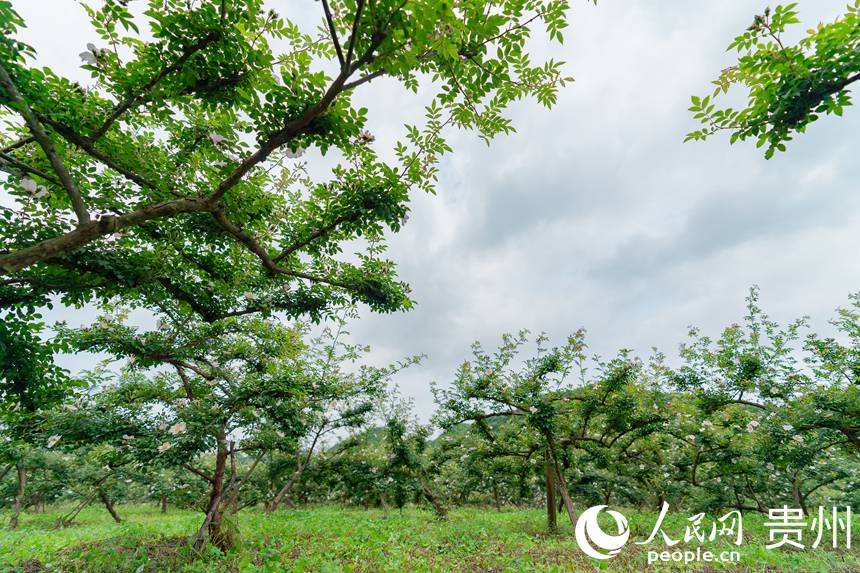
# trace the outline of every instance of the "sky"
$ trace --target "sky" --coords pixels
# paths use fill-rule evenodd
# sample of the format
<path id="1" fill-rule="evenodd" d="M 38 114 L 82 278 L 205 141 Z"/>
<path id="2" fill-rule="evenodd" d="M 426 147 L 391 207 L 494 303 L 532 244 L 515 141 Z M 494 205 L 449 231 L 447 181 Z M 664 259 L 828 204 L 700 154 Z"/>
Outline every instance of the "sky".
<path id="1" fill-rule="evenodd" d="M 371 345 L 370 362 L 381 365 L 413 354 L 427 354 L 423 363 L 397 376 L 401 393 L 414 399 L 418 417 L 427 421 L 434 410 L 430 382 L 447 383 L 475 340 L 494 348 L 502 334 L 526 328 L 560 342 L 580 326 L 586 329 L 591 350 L 606 357 L 625 347 L 645 357 L 655 346 L 672 358 L 691 324 L 712 335 L 744 315 L 744 298 L 752 285 L 759 285 L 765 311 L 781 322 L 808 315 L 814 328 L 826 332 L 835 308 L 848 302 L 848 294 L 860 290 L 860 160 L 860 109 L 849 109 L 843 118 L 825 117 L 770 161 L 751 143 L 732 146 L 720 136 L 703 143 L 683 143 L 683 135 L 696 126 L 687 109 L 691 95 L 709 93 L 709 82 L 734 59 L 724 48 L 768 4 L 758 1 L 602 0 L 597 4 L 573 2 L 564 46 L 533 45 L 536 55 L 566 61 L 565 72 L 577 80 L 564 89 L 552 111 L 526 100 L 509 111 L 518 132 L 495 139 L 489 147 L 471 133 L 449 133 L 455 152 L 442 160 L 437 196 L 415 194 L 409 224 L 390 240 L 389 256 L 398 263 L 400 277 L 411 285 L 417 306 L 408 313 L 375 315 L 366 310 L 349 328 L 352 340 Z M 38 62 L 75 79 L 85 79 L 78 55 L 93 38 L 82 9 L 73 0 L 11 0 L 29 26 L 21 37 L 39 50 Z M 368 84 L 355 101 L 368 107 L 369 128 L 381 153 L 403 134 L 403 123 L 417 119 L 427 98 L 407 96 L 393 79 Z M 820 21 L 831 21 L 844 7 L 844 0 L 799 0 L 800 33 Z M 268 0 L 269 6 L 306 24 L 321 18 L 321 4 L 312 0 Z M 93 313 L 57 309 L 46 317 L 84 323 Z M 61 363 L 73 370 L 94 366 L 94 356 L 62 356 Z M 314 170 L 323 175 L 332 165 L 313 155 Z"/>

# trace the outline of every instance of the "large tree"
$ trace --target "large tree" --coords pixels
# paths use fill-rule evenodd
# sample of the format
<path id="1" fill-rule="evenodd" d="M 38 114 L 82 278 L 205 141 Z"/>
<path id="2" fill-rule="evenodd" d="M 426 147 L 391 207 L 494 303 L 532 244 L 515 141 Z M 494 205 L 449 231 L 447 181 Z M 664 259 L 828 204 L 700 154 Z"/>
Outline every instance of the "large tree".
<path id="1" fill-rule="evenodd" d="M 765 157 L 771 158 L 776 150 L 785 151 L 785 144 L 822 115 L 834 114 L 841 117 L 845 107 L 851 104 L 850 89 L 860 78 L 860 1 L 855 0 L 840 17 L 831 22 L 810 28 L 802 39 L 793 44 L 783 38 L 791 25 L 799 23 L 796 3 L 765 10 L 763 14 L 757 15 L 745 32 L 734 39 L 727 48 L 739 54 L 737 63 L 724 69 L 714 82 L 715 88 L 712 94 L 703 97 L 693 96 L 691 110 L 704 127 L 687 134 L 687 140 L 702 140 L 720 131 L 729 131 L 731 143 L 748 139 L 754 139 L 759 147 L 765 146 Z M 718 107 L 715 100 L 735 85 L 744 87 L 748 94 L 745 108 Z"/>
<path id="2" fill-rule="evenodd" d="M 408 287 L 396 279 L 393 263 L 383 258 L 385 231 L 398 231 L 407 218 L 410 189 L 434 190 L 439 156 L 450 150 L 442 132 L 448 125 L 478 132 L 484 140 L 513 129 L 503 110 L 514 101 L 530 96 L 549 107 L 565 81 L 557 61 L 533 62 L 525 46 L 535 27 L 543 27 L 551 40 L 562 41 L 567 0 L 325 0 L 307 5 L 320 13 L 317 25 L 306 28 L 264 7 L 262 0 L 149 0 L 145 8 L 120 0 L 106 0 L 99 9 L 86 7 L 93 25 L 93 40 L 80 55 L 93 81 L 85 86 L 34 64 L 35 50 L 16 38 L 24 23 L 7 0 L 0 0 L 0 168 L 9 175 L 0 183 L 12 198 L 0 207 L 0 302 L 6 304 L 60 295 L 67 304 L 119 295 L 150 306 L 188 306 L 207 321 L 250 312 L 277 310 L 293 315 L 318 316 L 345 300 L 362 301 L 378 312 L 409 308 Z M 378 156 L 367 128 L 367 110 L 352 104 L 352 93 L 385 76 L 408 90 L 430 94 L 424 125 L 407 126 L 404 139 Z M 330 177 L 314 180 L 296 159 L 306 149 L 333 156 Z M 345 242 L 363 239 L 355 256 L 340 256 Z"/>

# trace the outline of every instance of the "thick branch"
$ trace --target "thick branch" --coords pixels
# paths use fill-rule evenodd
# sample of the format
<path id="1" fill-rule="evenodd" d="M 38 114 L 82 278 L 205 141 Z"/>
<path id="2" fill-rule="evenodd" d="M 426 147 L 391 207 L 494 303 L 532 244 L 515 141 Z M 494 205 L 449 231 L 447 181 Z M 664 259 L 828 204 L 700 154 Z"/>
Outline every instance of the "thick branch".
<path id="1" fill-rule="evenodd" d="M 64 252 L 75 250 L 97 239 L 150 220 L 172 216 L 182 213 L 209 211 L 211 207 L 204 199 L 188 198 L 161 202 L 146 206 L 136 211 L 120 216 L 109 215 L 94 221 L 90 221 L 65 234 L 45 240 L 33 246 L 16 251 L 0 255 L 0 274 L 10 274 L 28 266 L 45 260 Z"/>

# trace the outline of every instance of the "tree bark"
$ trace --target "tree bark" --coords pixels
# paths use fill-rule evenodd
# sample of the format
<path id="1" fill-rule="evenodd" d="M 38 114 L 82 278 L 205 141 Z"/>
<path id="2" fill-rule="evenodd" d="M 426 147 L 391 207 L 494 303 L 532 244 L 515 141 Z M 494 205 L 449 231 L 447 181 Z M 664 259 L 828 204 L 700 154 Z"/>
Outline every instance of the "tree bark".
<path id="1" fill-rule="evenodd" d="M 193 546 L 198 550 L 202 548 L 207 532 L 210 542 L 220 549 L 225 551 L 231 547 L 233 543 L 232 536 L 222 528 L 222 519 L 223 513 L 222 500 L 224 476 L 228 454 L 228 450 L 226 449 L 223 436 L 219 436 L 215 468 L 210 487 L 210 494 L 205 519 L 199 530 Z"/>
<path id="2" fill-rule="evenodd" d="M 25 465 L 23 463 L 19 462 L 17 466 L 18 485 L 13 512 L 9 524 L 9 529 L 13 530 L 17 528 L 19 517 L 25 497 L 27 480 L 27 473 Z"/>
<path id="3" fill-rule="evenodd" d="M 492 489 L 495 507 L 497 511 L 501 511 L 502 507 L 501 506 L 500 498 L 496 481 L 492 479 Z"/>
<path id="4" fill-rule="evenodd" d="M 437 516 L 442 520 L 446 520 L 448 516 L 447 510 L 426 482 L 422 479 L 421 484 L 423 494 L 432 505 Z"/>
<path id="5" fill-rule="evenodd" d="M 161 513 L 163 514 L 167 513 L 167 497 L 166 495 L 162 495 L 160 501 L 160 505 Z"/>
<path id="6" fill-rule="evenodd" d="M 116 523 L 121 523 L 122 519 L 121 518 L 116 511 L 112 502 L 103 487 L 99 486 L 98 489 L 98 493 L 99 497 L 103 504 L 110 514 L 113 519 Z"/>
<path id="7" fill-rule="evenodd" d="M 555 473 L 550 460 L 545 460 L 544 466 L 545 474 L 546 496 L 546 501 L 548 528 L 553 533 L 558 531 L 555 494 Z"/>

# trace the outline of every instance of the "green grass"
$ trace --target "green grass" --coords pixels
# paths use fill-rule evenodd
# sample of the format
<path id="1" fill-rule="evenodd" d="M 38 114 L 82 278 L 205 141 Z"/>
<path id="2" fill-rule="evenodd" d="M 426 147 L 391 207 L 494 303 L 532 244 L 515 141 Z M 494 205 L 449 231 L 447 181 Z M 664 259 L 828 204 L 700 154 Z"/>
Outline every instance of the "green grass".
<path id="1" fill-rule="evenodd" d="M 103 509 L 95 507 L 82 511 L 74 526 L 59 531 L 52 528 L 60 511 L 23 515 L 19 531 L 0 531 L 0 571 L 51 571 L 115 573 L 156 572 L 377 572 L 426 571 L 479 572 L 644 571 L 738 571 L 860 572 L 860 550 L 766 550 L 767 532 L 759 515 L 744 515 L 744 543 L 740 548 L 741 562 L 733 565 L 672 565 L 646 566 L 646 549 L 665 550 L 663 543 L 645 547 L 629 543 L 618 557 L 604 563 L 588 559 L 578 548 L 568 523 L 558 535 L 547 535 L 543 512 L 535 510 L 454 509 L 448 522 L 437 522 L 429 511 L 364 510 L 327 507 L 281 511 L 269 517 L 255 510 L 240 513 L 241 543 L 227 555 L 211 550 L 193 558 L 182 538 L 194 532 L 202 517 L 200 513 L 172 510 L 164 516 L 154 507 L 120 506 L 125 523 L 115 525 Z M 648 536 L 657 514 L 626 511 L 635 540 Z M 676 538 L 683 535 L 687 515 L 679 514 L 668 519 L 665 530 Z M 717 551 L 737 548 L 726 541 L 716 541 L 703 548 Z"/>

